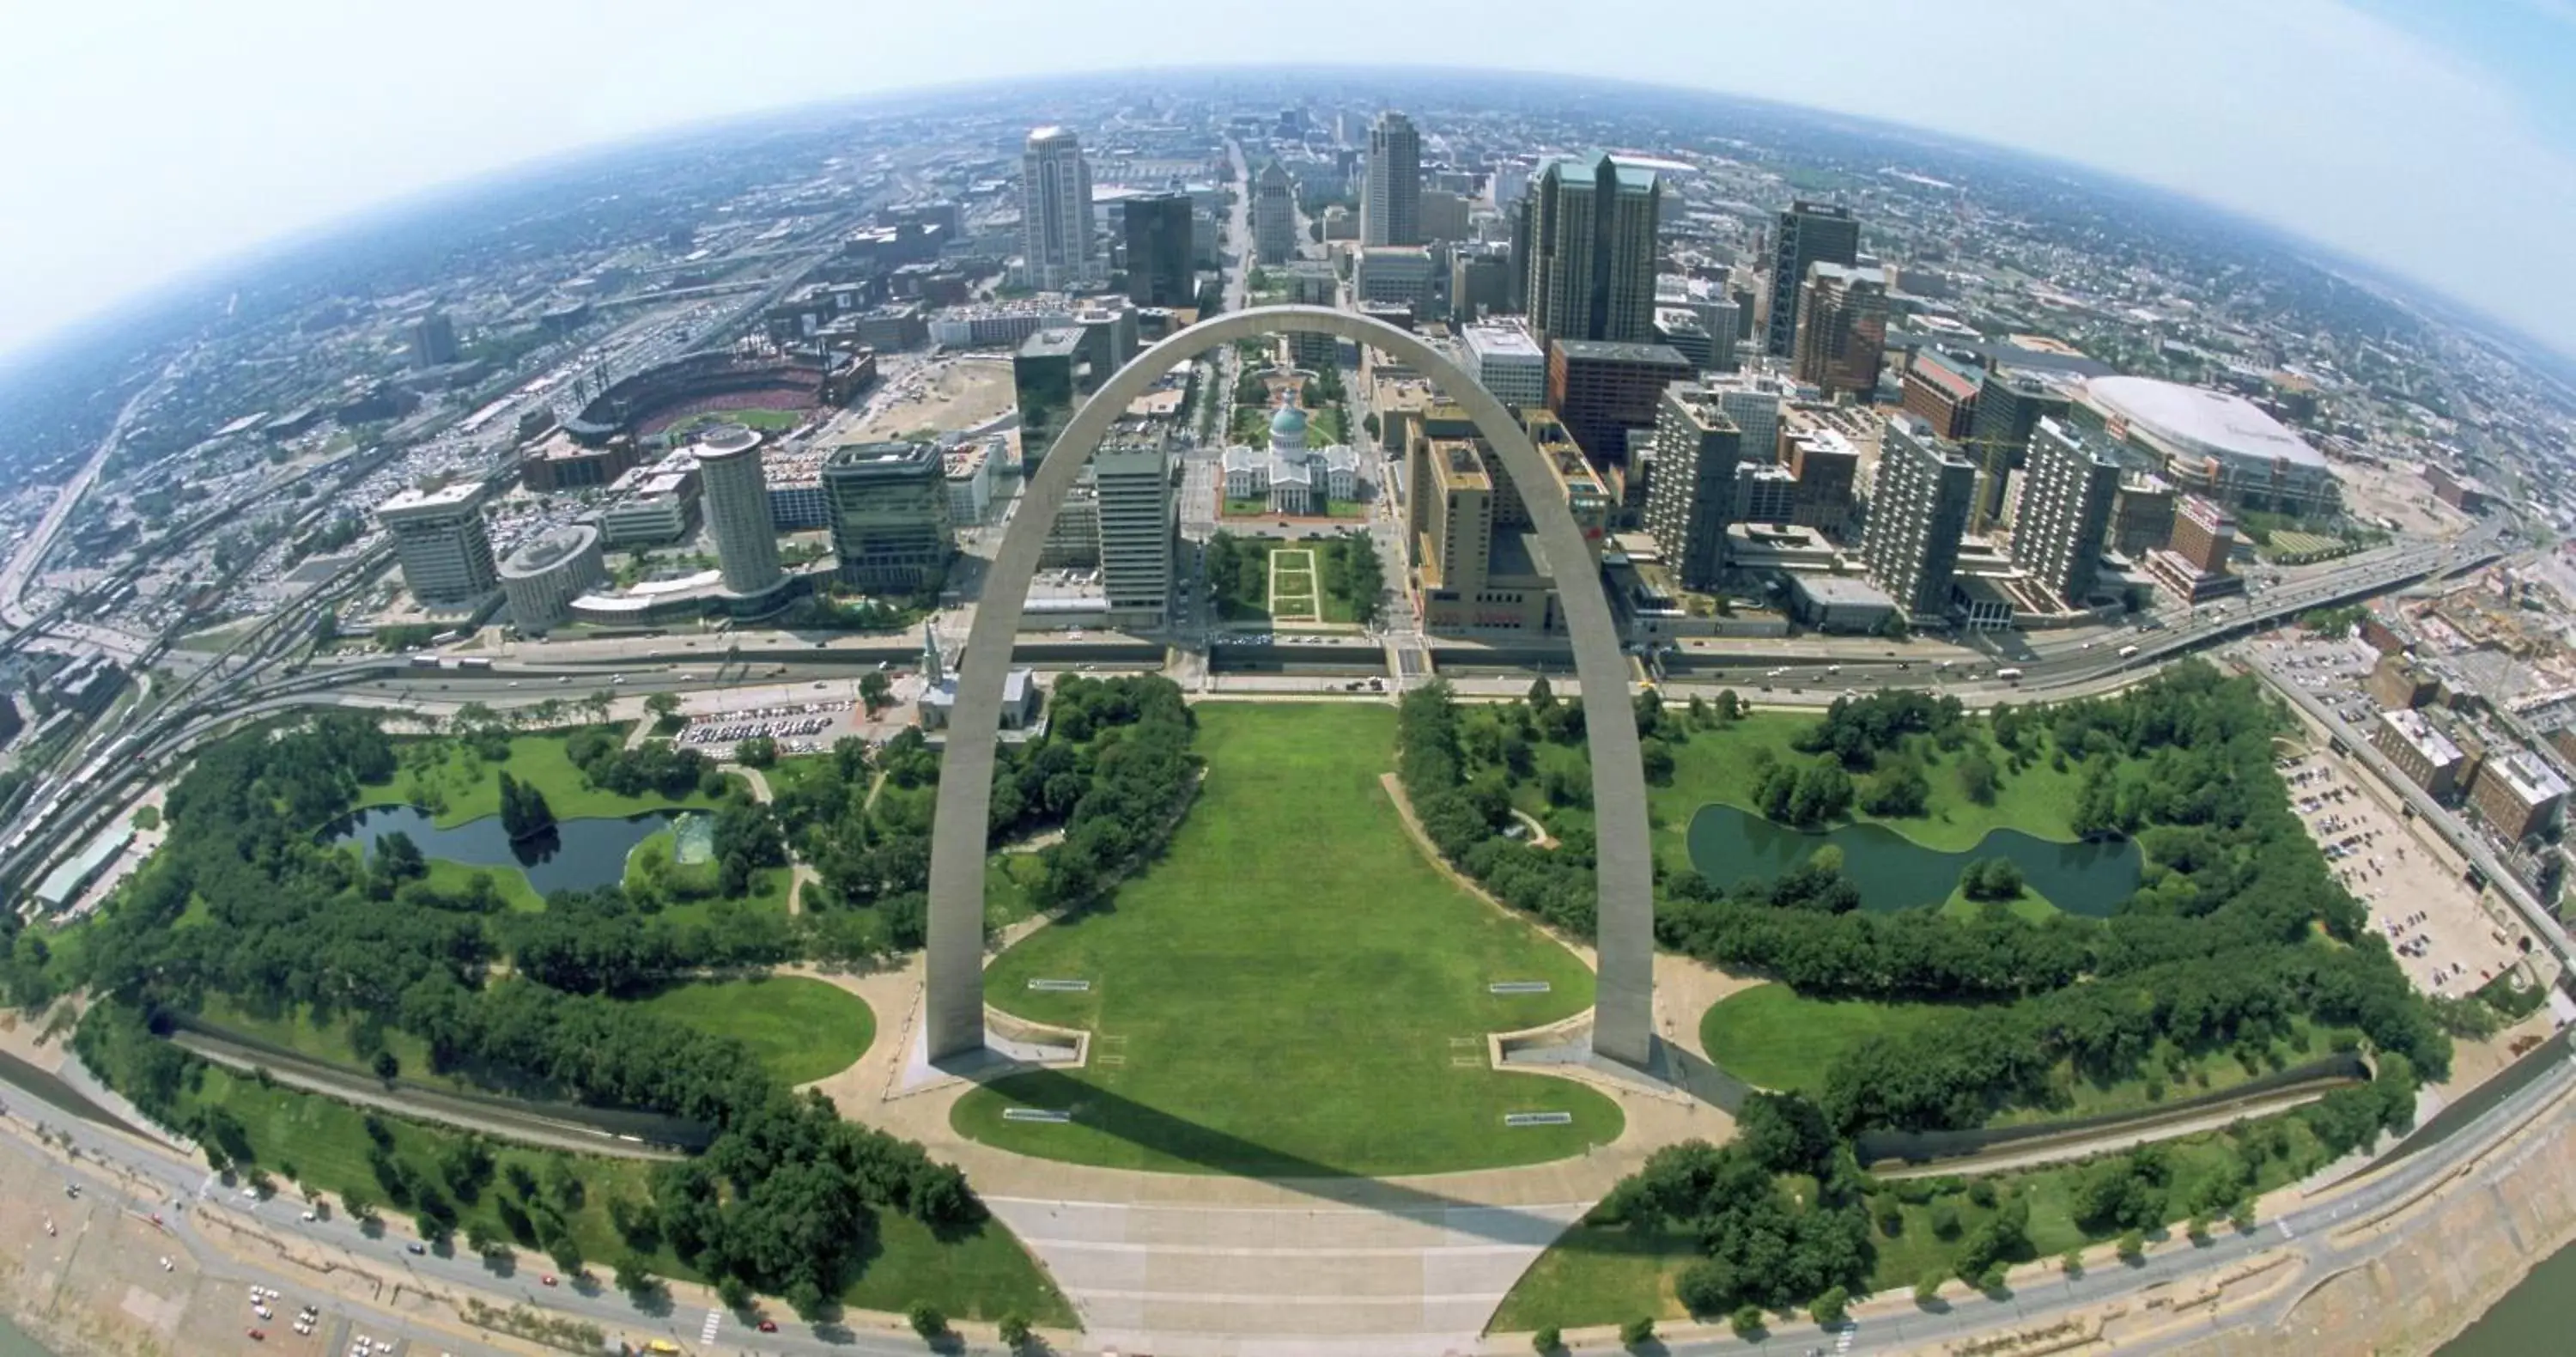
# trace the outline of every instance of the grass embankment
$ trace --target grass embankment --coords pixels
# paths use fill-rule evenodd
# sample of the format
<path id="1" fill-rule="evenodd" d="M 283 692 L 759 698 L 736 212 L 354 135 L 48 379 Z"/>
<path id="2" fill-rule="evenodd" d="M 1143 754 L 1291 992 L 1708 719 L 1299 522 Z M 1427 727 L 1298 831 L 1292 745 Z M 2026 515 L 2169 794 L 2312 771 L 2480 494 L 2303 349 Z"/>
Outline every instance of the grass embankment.
<path id="1" fill-rule="evenodd" d="M 860 1059 L 874 1042 L 874 1013 L 861 998 L 825 981 L 803 976 L 783 975 L 677 985 L 640 1001 L 642 1008 L 707 1033 L 742 1041 L 777 1079 L 798 1086 L 842 1071 Z"/>
<path id="2" fill-rule="evenodd" d="M 876 1212 L 878 1248 L 863 1275 L 841 1292 L 844 1304 L 892 1312 L 925 1302 L 955 1316 L 992 1320 L 1015 1311 L 1047 1324 L 1072 1324 L 1072 1310 L 1005 1228 L 991 1221 L 966 1236 L 942 1242 L 920 1223 L 892 1211 Z M 347 1104 L 209 1067 L 197 1087 L 180 1095 L 184 1110 L 220 1106 L 240 1122 L 260 1167 L 342 1201 L 353 1192 L 391 1212 L 369 1160 L 374 1147 L 363 1112 Z M 587 1261 L 613 1260 L 628 1250 L 611 1220 L 606 1203 L 617 1197 L 640 1203 L 649 1198 L 649 1163 L 568 1155 L 495 1143 L 496 1175 L 470 1202 L 458 1200 L 459 1238 L 473 1224 L 507 1236 L 502 1202 L 515 1200 L 507 1179 L 511 1164 L 523 1166 L 546 1183 L 548 1164 L 559 1162 L 582 1184 L 575 1206 L 551 1200 Z M 378 1117 L 392 1141 L 390 1153 L 429 1180 L 439 1181 L 441 1162 L 465 1136 L 443 1128 Z M 657 1274 L 687 1280 L 702 1280 L 663 1246 L 643 1256 Z M 524 1243 L 516 1266 L 545 1271 L 555 1265 Z"/>
<path id="3" fill-rule="evenodd" d="M 1622 1123 L 1616 1104 L 1581 1085 L 1486 1068 L 1484 1034 L 1548 1023 L 1591 1003 L 1592 977 L 1579 960 L 1520 920 L 1504 916 L 1451 885 L 1410 842 L 1377 778 L 1390 762 L 1395 713 L 1376 707 L 1249 705 L 1197 708 L 1207 781 L 1167 852 L 1096 910 L 1035 933 L 996 960 L 986 974 L 993 1002 L 1017 1014 L 1094 1033 L 1089 1067 L 1007 1078 L 960 1101 L 953 1122 L 971 1138 L 1038 1156 L 1140 1169 L 1282 1176 L 1413 1173 L 1548 1161 L 1615 1137 Z M 1570 1126 L 1505 1129 L 1506 1112 L 1571 1111 Z M 1011 1105 L 1072 1110 L 1069 1125 L 1004 1121 Z M 1547 980 L 1548 994 L 1495 997 L 1486 987 L 1502 980 Z M 1033 979 L 1088 980 L 1085 993 L 1031 991 Z"/>
<path id="4" fill-rule="evenodd" d="M 1686 1315 L 1674 1294 L 1675 1281 L 1686 1266 L 1701 1256 L 1696 1239 L 1676 1231 L 1642 1231 L 1583 1223 L 1568 1231 L 1526 1272 L 1500 1306 L 1491 1325 L 1495 1332 L 1621 1323 L 1641 1314 L 1676 1320 Z M 1990 1180 L 1996 1206 L 1980 1205 L 1964 1179 L 1934 1178 L 1887 1184 L 1884 1195 L 1899 1216 L 1896 1232 L 1872 1225 L 1872 1291 L 1908 1288 L 1929 1272 L 1948 1273 L 1963 1244 L 2017 1196 L 2029 1202 L 2029 1261 L 2114 1240 L 2118 1229 L 2088 1229 L 2076 1222 L 2073 1201 L 2091 1166 L 2070 1165 L 1996 1177 Z M 2300 1118 L 2284 1115 L 2232 1129 L 2163 1143 L 2162 1149 L 2172 1174 L 2164 1190 L 2169 1203 L 2188 1202 L 2211 1180 L 2241 1180 L 2246 1162 L 2234 1136 L 2277 1138 L 2275 1150 L 2262 1159 L 2249 1190 L 2257 1195 L 2298 1180 L 2322 1165 L 2324 1153 Z M 1802 1317 L 1781 1327 L 1797 1331 L 1807 1321 Z M 1948 1294 L 1958 1297 L 1965 1289 L 1952 1281 Z"/>
<path id="5" fill-rule="evenodd" d="M 1774 982 L 1743 990 L 1710 1007 L 1701 1020 L 1702 1045 L 1715 1063 L 1758 1087 L 1815 1096 L 1822 1091 L 1827 1071 L 1847 1053 L 1872 1036 L 1904 1037 L 1957 1008 L 1943 1004 L 1814 999 Z M 2057 1069 L 2053 1101 L 2046 1107 L 2014 1107 L 1997 1112 L 1987 1124 L 1998 1127 L 2041 1123 L 2104 1114 L 2145 1111 L 2165 1102 L 2226 1090 L 2282 1067 L 2325 1055 L 2341 1034 L 2293 1018 L 2289 1038 L 2269 1043 L 2251 1066 L 2226 1048 L 2191 1054 L 2161 1040 L 2142 1065 L 2150 1072 L 2137 1078 L 2105 1082 L 2083 1077 L 2068 1064 Z"/>
<path id="6" fill-rule="evenodd" d="M 624 817 L 667 807 L 711 808 L 716 801 L 695 791 L 678 798 L 660 796 L 630 797 L 590 786 L 579 768 L 567 757 L 562 732 L 514 737 L 510 742 L 510 757 L 503 763 L 488 763 L 462 741 L 441 741 L 405 746 L 403 765 L 389 784 L 361 789 L 358 806 L 407 805 L 433 808 L 436 825 L 445 829 L 499 813 L 499 775 L 503 772 L 539 790 L 557 819 Z"/>

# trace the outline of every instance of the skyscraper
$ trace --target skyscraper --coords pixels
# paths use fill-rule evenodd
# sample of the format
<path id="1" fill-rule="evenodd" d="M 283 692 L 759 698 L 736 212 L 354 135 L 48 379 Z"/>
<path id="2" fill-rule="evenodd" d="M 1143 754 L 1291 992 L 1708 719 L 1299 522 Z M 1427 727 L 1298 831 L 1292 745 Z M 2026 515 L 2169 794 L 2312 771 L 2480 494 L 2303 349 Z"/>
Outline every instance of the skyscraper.
<path id="1" fill-rule="evenodd" d="M 469 480 L 432 491 L 405 490 L 378 506 L 377 516 L 392 537 L 407 588 L 418 602 L 448 604 L 473 602 L 490 594 L 497 585 L 496 563 L 480 507 L 482 486 Z"/>
<path id="2" fill-rule="evenodd" d="M 1162 625 L 1172 585 L 1176 519 L 1169 452 L 1159 446 L 1100 449 L 1091 463 L 1097 492 L 1100 573 L 1112 625 L 1151 627 Z"/>
<path id="3" fill-rule="evenodd" d="M 457 361 L 459 352 L 452 319 L 443 311 L 431 311 L 412 321 L 407 334 L 407 353 L 409 364 L 414 369 L 437 367 Z"/>
<path id="4" fill-rule="evenodd" d="M 1125 207 L 1123 229 L 1127 260 L 1128 296 L 1140 307 L 1191 307 L 1195 302 L 1194 244 L 1192 202 L 1187 193 L 1166 193 L 1129 199 Z"/>
<path id="5" fill-rule="evenodd" d="M 1830 263 L 1848 266 L 1857 262 L 1859 225 L 1847 207 L 1797 200 L 1779 218 L 1775 232 L 1766 349 L 1771 356 L 1787 358 L 1794 353 L 1799 310 L 1799 294 L 1814 263 Z"/>
<path id="6" fill-rule="evenodd" d="M 1275 266 L 1296 258 L 1295 188 L 1280 162 L 1273 160 L 1265 165 L 1256 178 L 1251 209 L 1255 253 L 1262 264 Z"/>
<path id="7" fill-rule="evenodd" d="M 935 592 L 943 582 L 953 547 L 949 496 L 941 453 L 932 443 L 894 441 L 838 445 L 825 456 L 820 477 L 831 514 L 831 532 L 839 579 L 853 587 L 873 593 L 913 595 Z"/>
<path id="8" fill-rule="evenodd" d="M 1877 388 L 1884 351 L 1889 302 L 1881 270 L 1820 262 L 1810 268 L 1807 283 L 1799 292 L 1794 372 L 1797 379 L 1818 386 L 1828 399 L 1847 394 L 1862 404 L 1868 404 Z"/>
<path id="9" fill-rule="evenodd" d="M 1656 249 L 1661 181 L 1653 171 L 1619 164 L 1607 152 L 1584 158 L 1559 158 L 1546 165 L 1532 184 L 1525 204 L 1528 271 L 1526 294 L 1532 332 L 1542 345 L 1556 338 L 1632 343 L 1654 342 Z"/>
<path id="10" fill-rule="evenodd" d="M 2120 485 L 2120 464 L 2109 449 L 2090 446 L 2072 427 L 2054 419 L 2042 419 L 2031 441 L 2011 542 L 2011 558 L 2068 608 L 2082 608 L 2094 589 L 2105 538 Z"/>
<path id="11" fill-rule="evenodd" d="M 1863 561 L 1870 578 L 1894 598 L 1898 606 L 1914 616 L 1939 616 L 1947 610 L 1958 554 L 1974 494 L 1976 467 L 1914 415 L 1896 414 L 1886 422 L 1863 542 Z"/>
<path id="12" fill-rule="evenodd" d="M 1968 455 L 1980 465 L 1980 496 L 1970 530 L 1983 532 L 2001 518 L 2006 501 L 2009 473 L 2024 464 L 2034 432 L 2044 418 L 2065 419 L 2071 405 L 2067 396 L 2027 377 L 1988 373 L 1980 385 L 1967 440 Z"/>
<path id="13" fill-rule="evenodd" d="M 1100 271 L 1092 229 L 1090 173 L 1076 134 L 1061 126 L 1036 127 L 1028 136 L 1023 157 L 1022 212 L 1023 275 L 1029 286 L 1041 289 L 1059 289 L 1097 280 Z"/>
<path id="14" fill-rule="evenodd" d="M 782 575 L 758 433 L 741 425 L 728 425 L 709 432 L 694 447 L 699 472 L 704 519 L 716 545 L 725 590 L 736 595 L 758 595 L 777 585 Z"/>
<path id="15" fill-rule="evenodd" d="M 1682 587 L 1696 591 L 1716 590 L 1726 563 L 1726 532 L 1735 507 L 1742 432 L 1726 414 L 1720 394 L 1696 383 L 1677 382 L 1663 388 L 1653 432 L 1654 470 L 1644 514 L 1645 525 Z"/>
<path id="16" fill-rule="evenodd" d="M 1421 243 L 1418 221 L 1420 185 L 1420 133 L 1405 115 L 1391 110 L 1381 113 L 1370 129 L 1365 186 L 1362 204 L 1361 242 L 1364 246 L 1415 245 Z"/>

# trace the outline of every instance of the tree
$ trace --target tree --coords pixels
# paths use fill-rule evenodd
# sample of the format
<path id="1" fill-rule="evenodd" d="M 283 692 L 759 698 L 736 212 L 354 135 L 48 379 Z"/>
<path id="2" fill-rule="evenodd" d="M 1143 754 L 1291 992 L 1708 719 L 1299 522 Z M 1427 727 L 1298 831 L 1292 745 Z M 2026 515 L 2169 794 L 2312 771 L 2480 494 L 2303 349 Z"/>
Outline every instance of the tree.
<path id="1" fill-rule="evenodd" d="M 390 1050 L 379 1050 L 372 1061 L 372 1069 L 379 1079 L 391 1083 L 400 1074 L 400 1064 L 396 1055 Z"/>
<path id="2" fill-rule="evenodd" d="M 1551 1325 L 1536 1330 L 1532 1335 L 1531 1342 L 1533 1350 L 1540 1357 L 1552 1357 L 1563 1348 L 1562 1336 L 1559 1328 Z"/>
<path id="3" fill-rule="evenodd" d="M 1829 1328 L 1840 1326 L 1848 1316 L 1849 1292 L 1845 1287 L 1838 1285 L 1828 1289 L 1817 1297 L 1809 1307 L 1811 1316 L 1818 1325 Z"/>
<path id="4" fill-rule="evenodd" d="M 739 1314 L 749 1312 L 756 1301 L 756 1296 L 751 1287 L 738 1276 L 728 1273 L 718 1280 L 717 1287 L 718 1298 L 724 1307 Z"/>
<path id="5" fill-rule="evenodd" d="M 999 1323 L 997 1336 L 1006 1348 L 1016 1351 L 1028 1345 L 1033 1335 L 1032 1323 L 1023 1315 L 1015 1311 L 1006 1315 Z"/>
<path id="6" fill-rule="evenodd" d="M 640 1254 L 629 1252 L 620 1256 L 615 1265 L 618 1287 L 634 1301 L 640 1304 L 656 1295 L 661 1289 L 661 1281 L 651 1270 L 649 1264 Z"/>
<path id="7" fill-rule="evenodd" d="M 1619 1330 L 1619 1339 L 1623 1346 L 1630 1349 L 1640 1348 L 1653 1341 L 1655 1329 L 1654 1319 L 1650 1316 L 1637 1316 L 1622 1323 Z"/>
<path id="8" fill-rule="evenodd" d="M 1750 1341 L 1764 1332 L 1766 1327 L 1764 1313 L 1758 1305 L 1747 1303 L 1738 1307 L 1728 1315 L 1729 1328 L 1740 1339 Z"/>
<path id="9" fill-rule="evenodd" d="M 948 1333 L 948 1321 L 943 1312 L 935 1307 L 926 1303 L 915 1303 L 907 1312 L 907 1321 L 916 1334 L 927 1342 L 936 1343 Z"/>
<path id="10" fill-rule="evenodd" d="M 1739 1143 L 1763 1167 L 1775 1173 L 1818 1173 L 1834 1148 L 1834 1139 L 1821 1111 L 1812 1102 L 1797 1094 L 1776 1094 L 1756 1091 L 1747 1096 L 1738 1120 Z"/>
<path id="11" fill-rule="evenodd" d="M 2142 1230 L 2130 1229 L 2120 1236 L 2117 1246 L 2118 1257 L 2125 1263 L 2134 1266 L 2143 1262 L 2145 1250 L 2145 1240 Z"/>
<path id="12" fill-rule="evenodd" d="M 775 765 L 778 757 L 778 746 L 774 737 L 763 735 L 748 738 L 738 742 L 735 751 L 735 761 L 746 767 L 757 769 L 766 769 Z"/>
<path id="13" fill-rule="evenodd" d="M 1640 742 L 1640 755 L 1643 773 L 1648 782 L 1657 785 L 1668 784 L 1676 771 L 1676 760 L 1669 745 L 1661 739 L 1647 738 Z"/>
<path id="14" fill-rule="evenodd" d="M 1972 748 L 1957 762 L 1956 775 L 1961 792 L 1976 804 L 1991 806 L 1998 792 L 1999 776 L 1993 762 L 1981 748 Z"/>
<path id="15" fill-rule="evenodd" d="M 1926 1272 L 1919 1277 L 1913 1289 L 1914 1299 L 1919 1306 L 1929 1306 L 1937 1299 L 1941 1289 L 1948 1279 L 1946 1272 L 1936 1269 Z"/>
<path id="16" fill-rule="evenodd" d="M 883 672 L 871 671 L 861 676 L 859 687 L 861 698 L 866 712 L 871 718 L 891 702 L 891 683 Z"/>
<path id="17" fill-rule="evenodd" d="M 2070 1248 L 2059 1258 L 2059 1266 L 2062 1273 L 2071 1278 L 2082 1277 L 2084 1269 L 2081 1249 Z"/>
<path id="18" fill-rule="evenodd" d="M 666 691 L 660 691 L 649 695 L 645 700 L 645 708 L 657 724 L 668 724 L 676 717 L 681 707 L 681 701 L 676 694 Z"/>
<path id="19" fill-rule="evenodd" d="M 1883 639 L 1902 641 L 1910 637 L 1910 629 L 1901 611 L 1891 609 L 1872 630 L 1872 634 Z"/>
<path id="20" fill-rule="evenodd" d="M 1975 861 L 1962 871 L 1959 886 L 1968 899 L 1979 901 L 2008 901 L 2018 898 L 2023 892 L 2025 883 L 2021 868 L 2009 858 L 1993 857 Z"/>

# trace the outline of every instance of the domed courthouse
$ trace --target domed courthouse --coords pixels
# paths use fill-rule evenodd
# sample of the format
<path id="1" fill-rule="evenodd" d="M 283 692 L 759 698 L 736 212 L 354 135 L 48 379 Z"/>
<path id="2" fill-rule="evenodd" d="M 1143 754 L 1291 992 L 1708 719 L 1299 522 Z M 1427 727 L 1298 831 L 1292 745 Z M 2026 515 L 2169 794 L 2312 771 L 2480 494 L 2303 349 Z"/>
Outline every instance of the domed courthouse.
<path id="1" fill-rule="evenodd" d="M 1267 451 L 1239 445 L 1228 449 L 1223 456 L 1224 494 L 1229 501 L 1264 500 L 1269 512 L 1291 516 L 1325 516 L 1331 500 L 1351 501 L 1357 497 L 1358 455 L 1350 446 L 1336 444 L 1317 451 L 1309 451 L 1307 414 L 1284 397 L 1270 421 Z"/>

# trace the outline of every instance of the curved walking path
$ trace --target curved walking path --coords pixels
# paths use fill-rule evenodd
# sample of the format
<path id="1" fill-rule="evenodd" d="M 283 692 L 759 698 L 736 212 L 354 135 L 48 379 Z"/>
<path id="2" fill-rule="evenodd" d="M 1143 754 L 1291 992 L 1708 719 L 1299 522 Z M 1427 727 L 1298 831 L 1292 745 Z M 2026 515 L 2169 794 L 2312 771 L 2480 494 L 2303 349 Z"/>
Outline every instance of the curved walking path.
<path id="1" fill-rule="evenodd" d="M 790 882 L 787 909 L 790 916 L 804 913 L 803 894 L 808 885 L 819 881 L 819 874 L 814 868 L 797 857 L 791 842 L 788 847 Z M 736 762 L 720 762 L 717 766 L 720 772 L 743 778 L 752 791 L 755 800 L 764 805 L 774 802 L 773 792 L 763 771 Z"/>

